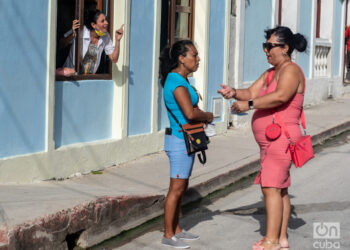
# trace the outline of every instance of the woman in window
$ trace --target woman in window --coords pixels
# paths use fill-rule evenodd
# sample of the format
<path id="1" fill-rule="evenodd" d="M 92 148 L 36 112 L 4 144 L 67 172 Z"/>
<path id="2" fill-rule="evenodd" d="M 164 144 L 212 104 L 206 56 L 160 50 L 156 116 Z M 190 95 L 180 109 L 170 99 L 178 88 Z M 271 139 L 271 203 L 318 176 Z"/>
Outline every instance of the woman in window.
<path id="1" fill-rule="evenodd" d="M 175 42 L 171 48 L 165 48 L 162 52 L 160 59 L 161 84 L 163 87 L 164 100 L 166 105 L 176 118 L 180 124 L 185 124 L 191 121 L 203 121 L 212 122 L 213 118 L 213 113 L 201 111 L 197 106 L 199 98 L 196 92 L 188 81 L 188 75 L 194 72 L 198 69 L 200 59 L 196 48 L 191 40 L 183 40 Z M 164 236 L 162 240 L 162 244 L 176 248 L 189 248 L 189 245 L 181 240 L 194 240 L 199 239 L 199 236 L 193 234 L 182 230 L 179 224 L 179 217 L 182 199 L 184 193 L 188 186 L 188 181 L 191 174 L 194 161 L 194 155 L 188 155 L 186 151 L 186 147 L 183 135 L 179 130 L 182 130 L 168 110 L 168 117 L 170 121 L 170 128 L 166 129 L 164 148 L 169 158 L 170 164 L 170 187 L 166 198 L 164 212 Z"/>
<path id="2" fill-rule="evenodd" d="M 273 139 L 266 130 L 267 126 L 271 124 L 279 118 L 286 126 L 291 138 L 295 141 L 299 140 L 302 136 L 299 124 L 303 106 L 305 86 L 305 78 L 303 72 L 299 66 L 291 61 L 291 55 L 294 49 L 301 52 L 305 51 L 307 47 L 307 42 L 304 36 L 300 34 L 293 34 L 288 27 L 279 26 L 273 29 L 269 29 L 265 31 L 265 35 L 266 41 L 263 45 L 263 49 L 266 55 L 268 63 L 274 67 L 267 70 L 247 89 L 235 89 L 225 85 L 218 92 L 222 94 L 226 99 L 233 98 L 239 100 L 233 104 L 231 109 L 237 113 L 244 112 L 250 109 L 256 109 L 252 118 L 252 128 L 254 136 L 260 148 L 261 169 L 255 180 L 254 184 L 260 184 L 262 192 L 264 196 L 267 216 L 266 227 L 266 236 L 260 241 L 254 244 L 253 250 L 266 250 L 289 249 L 289 245 L 287 237 L 288 222 L 290 215 L 290 202 L 288 191 L 291 181 L 290 177 L 291 155 L 288 149 L 289 144 L 289 140 L 281 130 L 274 130 L 281 132 L 275 134 Z"/>
<path id="3" fill-rule="evenodd" d="M 100 64 L 102 52 L 104 51 L 109 57 L 112 62 L 116 63 L 118 60 L 120 48 L 120 41 L 123 35 L 123 25 L 116 31 L 115 36 L 115 47 L 108 32 L 108 23 L 105 16 L 101 11 L 97 10 L 89 10 L 85 15 L 84 25 L 82 37 L 82 57 L 81 68 L 80 73 L 85 74 L 95 74 Z M 70 50 L 69 55 L 65 62 L 63 66 L 65 68 L 74 68 L 75 64 L 74 60 L 75 50 L 75 43 L 73 43 Z M 73 31 L 73 35 L 69 34 L 72 43 L 75 34 L 74 29 Z M 73 25 L 74 27 L 74 20 Z"/>

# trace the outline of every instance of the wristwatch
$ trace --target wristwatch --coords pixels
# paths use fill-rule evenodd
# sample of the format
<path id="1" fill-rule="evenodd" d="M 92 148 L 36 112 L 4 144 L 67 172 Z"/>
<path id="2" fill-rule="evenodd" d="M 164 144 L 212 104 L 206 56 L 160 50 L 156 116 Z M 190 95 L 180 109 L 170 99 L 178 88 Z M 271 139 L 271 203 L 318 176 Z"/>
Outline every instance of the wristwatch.
<path id="1" fill-rule="evenodd" d="M 249 109 L 252 110 L 254 109 L 253 99 L 252 101 L 252 99 L 248 101 Z"/>

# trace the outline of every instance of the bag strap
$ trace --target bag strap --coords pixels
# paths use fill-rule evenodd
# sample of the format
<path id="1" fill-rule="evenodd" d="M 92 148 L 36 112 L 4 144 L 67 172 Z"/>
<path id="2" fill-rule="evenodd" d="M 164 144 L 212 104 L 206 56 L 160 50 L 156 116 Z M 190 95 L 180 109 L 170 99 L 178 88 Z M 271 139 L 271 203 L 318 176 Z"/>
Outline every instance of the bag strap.
<path id="1" fill-rule="evenodd" d="M 166 107 L 168 111 L 172 116 L 177 123 L 181 128 L 183 131 L 183 128 L 179 121 L 178 120 L 172 112 L 168 107 L 164 101 Z"/>
<path id="2" fill-rule="evenodd" d="M 168 111 L 172 116 L 176 122 L 181 128 L 183 131 L 183 128 L 179 121 L 178 120 L 166 104 L 165 100 L 164 99 L 164 103 Z M 198 95 L 198 93 L 196 89 L 191 85 L 190 85 L 195 91 L 197 94 L 199 99 L 200 97 L 202 96 Z M 188 83 L 189 84 L 190 84 L 187 78 L 186 80 Z"/>
<path id="3" fill-rule="evenodd" d="M 274 116 L 278 124 L 280 124 L 288 140 L 293 144 L 293 142 L 291 138 L 287 128 L 285 124 L 281 119 L 279 115 L 275 111 Z M 306 127 L 305 118 L 304 109 L 302 108 L 300 119 L 300 121 L 304 130 L 304 134 L 306 134 Z"/>
<path id="4" fill-rule="evenodd" d="M 266 86 L 268 86 L 270 84 L 273 77 L 274 71 L 276 70 L 273 69 L 269 71 L 266 77 Z"/>
<path id="5" fill-rule="evenodd" d="M 283 121 L 282 121 L 280 117 L 277 113 L 278 112 L 274 113 L 275 118 L 277 122 L 282 128 L 282 129 L 284 132 L 288 140 L 293 144 L 289 133 L 287 128 Z"/>
<path id="6" fill-rule="evenodd" d="M 306 123 L 305 118 L 304 109 L 302 108 L 300 120 L 303 128 L 305 132 L 306 128 Z"/>
<path id="7" fill-rule="evenodd" d="M 293 143 L 289 134 L 288 130 L 286 126 L 277 113 L 277 111 L 276 110 L 273 114 L 273 122 L 276 118 L 277 124 L 278 122 L 281 126 L 285 134 L 289 141 L 293 144 Z M 305 119 L 304 108 L 302 107 L 300 119 L 300 122 L 304 130 L 304 134 L 306 134 L 306 123 Z M 303 94 L 305 93 L 306 85 L 306 81 L 305 76 L 300 66 L 297 64 L 293 62 L 289 62 L 296 65 L 301 71 L 303 75 L 304 81 L 304 89 Z M 267 80 L 270 81 L 272 77 L 271 71 L 272 72 L 274 72 L 274 70 L 272 70 L 268 73 Z M 271 82 L 267 82 L 268 84 Z"/>
<path id="8" fill-rule="evenodd" d="M 204 150 L 203 151 L 202 149 L 201 154 L 197 154 L 198 158 L 200 162 L 200 163 L 204 165 L 206 162 L 206 154 Z M 202 159 L 201 155 L 202 153 L 203 157 Z"/>

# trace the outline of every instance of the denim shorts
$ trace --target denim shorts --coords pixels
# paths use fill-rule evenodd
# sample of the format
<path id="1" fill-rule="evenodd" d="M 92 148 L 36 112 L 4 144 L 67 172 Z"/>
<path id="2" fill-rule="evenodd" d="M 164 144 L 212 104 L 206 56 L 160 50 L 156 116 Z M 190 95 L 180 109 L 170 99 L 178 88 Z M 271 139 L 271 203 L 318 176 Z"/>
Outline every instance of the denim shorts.
<path id="1" fill-rule="evenodd" d="M 195 155 L 187 155 L 186 145 L 184 139 L 181 139 L 173 135 L 165 135 L 164 149 L 169 159 L 170 163 L 170 178 L 181 179 L 188 179 L 191 175 L 192 170 L 194 162 Z"/>

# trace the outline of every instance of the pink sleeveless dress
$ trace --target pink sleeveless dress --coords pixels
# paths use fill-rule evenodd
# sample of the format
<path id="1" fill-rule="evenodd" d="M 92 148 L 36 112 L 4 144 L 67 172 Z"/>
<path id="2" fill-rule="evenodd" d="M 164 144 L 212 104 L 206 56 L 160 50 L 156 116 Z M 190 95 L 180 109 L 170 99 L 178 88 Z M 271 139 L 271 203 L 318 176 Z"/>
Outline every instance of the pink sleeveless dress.
<path id="1" fill-rule="evenodd" d="M 299 121 L 303 105 L 304 98 L 304 94 L 296 93 L 289 101 L 276 108 L 268 109 L 255 110 L 252 119 L 252 130 L 256 141 L 260 148 L 261 169 L 256 178 L 253 184 L 259 184 L 263 187 L 267 187 L 284 188 L 289 187 L 291 182 L 290 178 L 291 156 L 289 150 L 289 142 L 282 130 L 281 136 L 276 140 L 272 141 L 267 138 L 265 134 L 265 128 L 273 122 L 273 113 L 277 112 L 280 118 L 285 124 L 292 139 L 294 141 L 298 140 L 302 135 L 301 130 L 299 125 Z M 276 78 L 273 81 L 267 84 L 267 87 L 260 90 L 259 97 L 275 91 L 277 84 Z"/>

